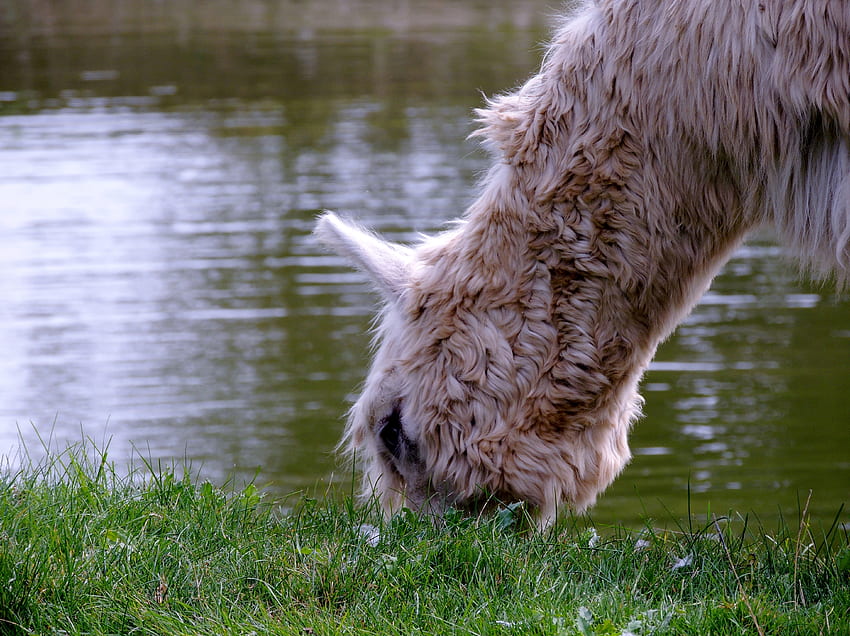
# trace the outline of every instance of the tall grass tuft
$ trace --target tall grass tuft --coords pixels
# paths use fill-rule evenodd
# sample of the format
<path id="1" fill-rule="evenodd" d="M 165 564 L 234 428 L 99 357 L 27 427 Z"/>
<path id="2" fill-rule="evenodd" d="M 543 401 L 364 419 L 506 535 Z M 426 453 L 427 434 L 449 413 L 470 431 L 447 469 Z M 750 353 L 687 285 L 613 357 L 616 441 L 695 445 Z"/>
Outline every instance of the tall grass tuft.
<path id="1" fill-rule="evenodd" d="M 662 634 L 850 634 L 850 538 L 839 513 L 830 528 L 815 529 L 802 506 L 799 520 L 768 530 L 748 517 L 707 519 L 675 530 L 596 528 L 587 517 L 567 517 L 548 533 L 534 532 L 521 506 L 512 505 L 487 518 L 473 519 L 452 512 L 438 525 L 407 511 L 385 521 L 370 507 L 343 501 L 301 498 L 284 504 L 268 501 L 254 484 L 226 490 L 191 476 L 191 472 L 151 466 L 121 474 L 91 443 L 82 443 L 16 471 L 0 473 L 0 634 L 393 634 L 428 633 L 629 635 Z"/>

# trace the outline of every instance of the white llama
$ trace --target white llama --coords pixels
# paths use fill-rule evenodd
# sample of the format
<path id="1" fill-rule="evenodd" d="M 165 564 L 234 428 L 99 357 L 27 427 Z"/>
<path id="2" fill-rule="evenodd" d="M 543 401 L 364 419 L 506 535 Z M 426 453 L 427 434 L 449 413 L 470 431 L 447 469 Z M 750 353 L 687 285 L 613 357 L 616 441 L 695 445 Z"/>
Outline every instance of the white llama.
<path id="1" fill-rule="evenodd" d="M 586 509 L 629 461 L 628 432 L 641 407 L 637 386 L 657 347 L 690 310 L 749 230 L 770 222 L 806 269 L 847 282 L 850 270 L 850 2 L 839 0 L 601 0 L 585 3 L 559 27 L 538 73 L 516 92 L 495 98 L 479 114 L 481 136 L 496 158 L 478 197 L 455 228 L 411 247 L 391 244 L 328 212 L 318 220 L 317 236 L 370 275 L 385 299 L 373 364 L 361 396 L 350 412 L 344 444 L 363 464 L 366 492 L 377 494 L 388 513 L 402 505 L 439 514 L 446 506 L 477 508 L 488 496 L 529 502 L 545 526 L 562 506 Z"/>

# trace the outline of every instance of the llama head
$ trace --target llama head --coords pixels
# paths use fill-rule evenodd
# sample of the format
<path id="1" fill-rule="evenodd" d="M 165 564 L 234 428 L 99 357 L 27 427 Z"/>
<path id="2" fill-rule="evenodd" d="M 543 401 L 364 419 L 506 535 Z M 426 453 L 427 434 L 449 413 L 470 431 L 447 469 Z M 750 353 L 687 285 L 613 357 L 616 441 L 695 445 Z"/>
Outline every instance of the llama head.
<path id="1" fill-rule="evenodd" d="M 560 389 L 545 376 L 558 358 L 558 332 L 551 319 L 550 278 L 546 266 L 538 263 L 522 268 L 503 267 L 508 251 L 498 249 L 469 253 L 468 226 L 427 240 L 415 248 L 396 246 L 327 212 L 318 221 L 316 232 L 320 240 L 346 257 L 368 274 L 386 301 L 377 328 L 378 345 L 362 393 L 350 411 L 342 446 L 363 468 L 366 494 L 375 494 L 388 513 L 402 506 L 438 514 L 447 506 L 475 511 L 492 501 L 526 500 L 545 523 L 553 520 L 561 503 L 580 509 L 592 503 L 597 493 L 612 480 L 628 459 L 627 424 L 636 411 L 634 385 L 623 402 L 603 407 L 602 419 L 612 425 L 589 426 L 584 415 L 558 412 L 550 397 Z M 519 279 L 506 279 L 508 271 L 523 271 Z"/>

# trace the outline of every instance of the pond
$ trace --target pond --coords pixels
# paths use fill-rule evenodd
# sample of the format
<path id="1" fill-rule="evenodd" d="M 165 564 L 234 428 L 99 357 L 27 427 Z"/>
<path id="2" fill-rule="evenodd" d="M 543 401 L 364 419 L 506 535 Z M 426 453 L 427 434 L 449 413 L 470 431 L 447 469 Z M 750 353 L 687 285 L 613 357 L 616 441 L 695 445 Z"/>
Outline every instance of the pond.
<path id="1" fill-rule="evenodd" d="M 352 474 L 334 454 L 346 410 L 368 368 L 369 324 L 376 301 L 363 277 L 320 249 L 310 234 L 316 214 L 327 207 L 352 216 L 401 242 L 442 228 L 471 202 L 488 157 L 466 138 L 482 95 L 512 88 L 537 67 L 545 38 L 545 3 L 520 3 L 521 15 L 500 16 L 486 3 L 472 3 L 462 16 L 430 21 L 422 4 L 414 16 L 340 18 L 335 29 L 318 29 L 307 17 L 285 25 L 256 16 L 229 24 L 226 16 L 195 15 L 198 5 L 187 0 L 153 26 L 133 14 L 122 24 L 75 22 L 68 16 L 3 23 L 0 55 L 0 453 L 14 466 L 20 459 L 20 443 L 32 456 L 88 435 L 121 467 L 132 460 L 182 465 L 217 483 L 255 479 L 276 497 L 297 491 L 351 490 Z M 769 526 L 780 516 L 795 520 L 811 489 L 810 514 L 828 526 L 850 494 L 850 300 L 830 286 L 805 283 L 767 236 L 759 236 L 740 249 L 693 313 L 663 346 L 644 380 L 645 414 L 631 435 L 635 458 L 591 514 L 596 521 L 639 525 L 645 516 L 663 522 L 693 514 L 753 513 Z"/>

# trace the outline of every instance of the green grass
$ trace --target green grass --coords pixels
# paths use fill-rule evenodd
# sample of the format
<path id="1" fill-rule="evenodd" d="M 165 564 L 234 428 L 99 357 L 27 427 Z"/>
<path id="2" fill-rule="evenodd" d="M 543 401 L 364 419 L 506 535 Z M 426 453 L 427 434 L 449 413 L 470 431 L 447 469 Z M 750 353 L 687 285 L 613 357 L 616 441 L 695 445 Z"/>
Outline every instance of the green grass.
<path id="1" fill-rule="evenodd" d="M 409 512 L 384 522 L 367 506 L 302 498 L 285 507 L 268 502 L 253 485 L 229 493 L 170 468 L 119 473 L 102 452 L 80 445 L 19 471 L 0 474 L 0 634 L 444 634 L 793 634 L 850 634 L 850 538 L 841 525 L 815 531 L 802 509 L 799 521 L 770 532 L 751 523 L 716 520 L 674 532 L 593 527 L 586 518 L 567 518 L 548 533 L 532 531 L 520 508 L 506 508 L 482 521 L 451 514 L 439 528 Z"/>

